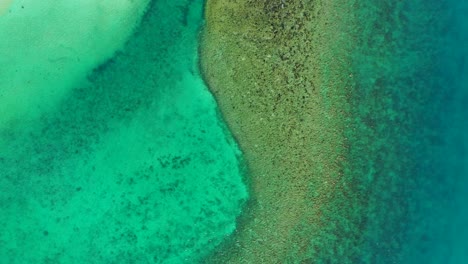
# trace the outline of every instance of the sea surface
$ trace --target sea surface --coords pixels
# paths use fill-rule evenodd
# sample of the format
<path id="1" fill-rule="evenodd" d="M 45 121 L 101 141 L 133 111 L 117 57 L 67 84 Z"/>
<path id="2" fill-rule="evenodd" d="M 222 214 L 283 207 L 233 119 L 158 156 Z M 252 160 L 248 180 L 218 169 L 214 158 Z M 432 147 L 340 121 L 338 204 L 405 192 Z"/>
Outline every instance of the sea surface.
<path id="1" fill-rule="evenodd" d="M 141 5 L 130 9 L 123 0 L 97 2 L 64 0 L 37 5 L 31 0 L 18 1 L 0 5 L 0 227 L 0 263 L 203 263 L 203 259 L 236 230 L 236 220 L 249 197 L 242 154 L 218 111 L 215 100 L 203 82 L 198 66 L 199 33 L 203 24 L 203 0 L 169 0 L 135 1 Z M 432 263 L 463 264 L 468 260 L 468 0 L 384 1 L 355 0 L 356 13 L 352 14 L 359 22 L 350 42 L 353 87 L 349 92 L 348 144 L 349 154 L 344 171 L 356 180 L 356 192 L 365 202 L 361 204 L 359 254 L 345 259 L 309 260 L 313 263 Z M 350 238 L 337 237 L 337 243 L 355 241 Z"/>
<path id="2" fill-rule="evenodd" d="M 362 186 L 367 186 L 362 192 L 369 200 L 368 213 L 363 219 L 365 226 L 364 245 L 360 259 L 363 263 L 468 263 L 468 218 L 466 202 L 468 198 L 468 57 L 468 1 L 356 1 L 360 26 L 357 35 L 358 44 L 353 54 L 353 66 L 355 85 L 351 93 L 351 100 L 353 113 L 351 127 L 359 132 L 351 133 L 350 145 L 351 151 L 350 161 L 351 172 L 360 175 Z"/>
<path id="3" fill-rule="evenodd" d="M 203 1 L 181 0 L 151 1 L 141 19 L 131 20 L 129 14 L 116 15 L 115 9 L 128 1 L 64 1 L 34 5 L 35 1 L 13 1 L 10 11 L 0 18 L 0 32 L 7 37 L 9 21 L 17 21 L 15 36 L 0 38 L 1 58 L 0 100 L 14 102 L 20 98 L 32 98 L 27 108 L 16 113 L 1 111 L 0 115 L 14 117 L 0 126 L 0 263 L 193 263 L 208 253 L 236 228 L 235 221 L 247 196 L 242 174 L 241 153 L 218 113 L 215 101 L 202 81 L 198 68 L 197 41 L 202 19 Z M 132 34 L 96 30 L 104 23 L 109 23 L 109 18 L 114 23 L 137 23 Z M 31 73 L 40 80 L 33 84 L 22 82 L 23 88 L 13 93 L 4 93 L 21 80 L 28 80 Z M 28 88 L 40 96 L 42 91 L 61 91 L 61 97 L 45 96 L 35 101 Z M 83 46 L 103 47 L 117 49 L 110 57 Z M 73 78 L 48 78 L 52 75 L 67 74 L 62 67 L 71 71 L 78 68 Z M 45 54 L 24 55 L 27 49 Z M 120 47 L 115 43 L 127 38 Z M 69 29 L 65 33 L 58 31 L 63 27 Z M 67 10 L 61 13 L 57 5 Z M 29 8 L 35 11 L 21 13 Z M 71 55 L 63 50 L 72 49 Z M 69 23 L 60 26 L 53 23 Z"/>

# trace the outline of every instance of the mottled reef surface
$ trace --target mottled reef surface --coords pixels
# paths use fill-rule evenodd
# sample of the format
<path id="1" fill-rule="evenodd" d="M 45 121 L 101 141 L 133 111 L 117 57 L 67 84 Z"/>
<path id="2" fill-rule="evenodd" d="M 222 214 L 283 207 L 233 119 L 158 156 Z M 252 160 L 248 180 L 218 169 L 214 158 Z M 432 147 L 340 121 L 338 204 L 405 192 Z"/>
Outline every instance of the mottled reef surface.
<path id="1" fill-rule="evenodd" d="M 347 153 L 347 140 L 344 133 L 349 113 L 347 95 L 353 82 L 348 49 L 353 41 L 353 13 L 351 4 L 340 1 L 254 1 L 208 0 L 205 9 L 206 22 L 201 47 L 201 67 L 206 81 L 217 100 L 222 114 L 244 153 L 249 170 L 248 180 L 252 198 L 239 222 L 237 232 L 209 258 L 215 263 L 313 263 L 333 263 L 342 256 L 351 261 L 360 242 L 360 206 L 362 199 L 354 189 L 353 182 L 345 176 L 344 169 Z"/>

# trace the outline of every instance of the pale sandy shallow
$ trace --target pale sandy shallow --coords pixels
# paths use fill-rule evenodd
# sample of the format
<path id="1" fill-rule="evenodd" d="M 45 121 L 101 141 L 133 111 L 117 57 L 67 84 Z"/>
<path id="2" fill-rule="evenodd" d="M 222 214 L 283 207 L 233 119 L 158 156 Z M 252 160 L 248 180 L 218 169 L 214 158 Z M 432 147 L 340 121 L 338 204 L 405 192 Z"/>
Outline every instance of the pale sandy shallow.
<path id="1" fill-rule="evenodd" d="M 0 64 L 2 68 L 0 72 L 0 131 L 6 128 L 11 127 L 26 120 L 36 120 L 42 115 L 46 115 L 52 112 L 55 108 L 70 92 L 73 88 L 81 86 L 93 68 L 112 57 L 116 51 L 121 49 L 130 36 L 146 10 L 149 0 L 128 1 L 124 0 L 107 0 L 103 1 L 89 0 L 61 0 L 47 1 L 25 0 L 0 0 Z"/>
<path id="2" fill-rule="evenodd" d="M 0 0 L 0 16 L 7 12 L 8 10 L 8 9 L 13 1 L 14 0 Z"/>
<path id="3" fill-rule="evenodd" d="M 248 178 L 252 199 L 239 223 L 239 228 L 232 238 L 209 259 L 216 263 L 308 263 L 314 259 L 326 259 L 341 250 L 347 250 L 347 254 L 352 254 L 354 242 L 335 245 L 340 234 L 351 237 L 360 230 L 357 222 L 349 221 L 353 212 L 345 208 L 359 202 L 359 197 L 353 197 L 352 187 L 343 178 L 343 165 L 346 160 L 346 139 L 344 135 L 348 108 L 346 99 L 352 80 L 346 48 L 352 40 L 352 33 L 342 31 L 342 25 L 352 23 L 351 7 L 341 1 L 251 1 L 236 1 L 208 0 L 206 6 L 206 26 L 201 47 L 201 65 L 206 81 L 217 100 L 225 119 L 243 151 L 249 170 Z M 328 221 L 338 221 L 334 225 Z"/>

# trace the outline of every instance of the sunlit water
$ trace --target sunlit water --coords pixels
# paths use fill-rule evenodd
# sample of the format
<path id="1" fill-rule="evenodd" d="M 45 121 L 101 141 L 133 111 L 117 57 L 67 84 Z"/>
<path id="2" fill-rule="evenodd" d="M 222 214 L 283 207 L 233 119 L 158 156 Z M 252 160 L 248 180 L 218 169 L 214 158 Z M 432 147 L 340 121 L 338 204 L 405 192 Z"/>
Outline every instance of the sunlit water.
<path id="1" fill-rule="evenodd" d="M 8 20 L 20 23 L 10 37 L 0 39 L 1 54 L 0 85 L 1 100 L 14 102 L 11 108 L 2 108 L 1 116 L 6 120 L 0 128 L 0 263 L 193 263 L 208 253 L 235 230 L 235 220 L 247 195 L 241 176 L 240 152 L 217 112 L 215 102 L 199 75 L 197 60 L 198 33 L 202 22 L 202 1 L 152 1 L 136 30 L 124 46 L 124 40 L 129 37 L 129 24 L 138 24 L 139 18 L 132 18 L 134 5 L 145 5 L 144 1 L 123 6 L 120 15 L 114 12 L 121 2 L 63 1 L 55 3 L 14 2 L 11 11 L 0 18 L 0 31 L 6 35 Z M 59 5 L 76 7 L 76 11 L 59 12 Z M 109 58 L 115 50 L 119 50 L 111 59 L 93 70 L 102 61 Z M 37 10 L 23 13 L 23 6 Z M 32 76 L 38 81 L 32 84 L 26 81 Z M 124 27 L 112 28 L 119 21 Z M 46 23 L 65 23 L 65 25 L 50 25 Z M 23 48 L 13 49 L 15 42 Z M 28 97 L 29 103 L 18 101 Z M 43 11 L 48 5 L 53 11 Z"/>

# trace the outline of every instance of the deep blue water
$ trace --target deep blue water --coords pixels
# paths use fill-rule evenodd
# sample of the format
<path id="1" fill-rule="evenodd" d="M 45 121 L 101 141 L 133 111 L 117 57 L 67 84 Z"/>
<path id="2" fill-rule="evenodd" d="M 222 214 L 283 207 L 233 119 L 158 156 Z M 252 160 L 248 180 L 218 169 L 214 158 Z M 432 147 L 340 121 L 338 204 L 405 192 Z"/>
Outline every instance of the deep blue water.
<path id="1" fill-rule="evenodd" d="M 444 41 L 441 47 L 441 52 L 439 58 L 439 73 L 433 76 L 441 80 L 439 87 L 433 88 L 441 91 L 446 90 L 445 96 L 440 100 L 443 107 L 441 122 L 439 129 L 440 133 L 447 138 L 445 148 L 435 154 L 437 159 L 444 161 L 442 177 L 452 179 L 451 185 L 447 191 L 451 205 L 444 208 L 447 215 L 447 230 L 441 233 L 446 236 L 449 243 L 444 245 L 443 239 L 432 244 L 434 249 L 446 247 L 445 255 L 437 259 L 432 259 L 432 263 L 468 263 L 468 133 L 468 15 L 468 1 L 448 1 L 447 8 L 448 23 L 440 36 Z M 433 188 L 440 188 L 436 181 Z M 434 255 L 443 250 L 438 249 Z"/>
<path id="2" fill-rule="evenodd" d="M 410 228 L 414 229 L 425 227 L 422 231 L 416 232 L 416 236 L 420 235 L 420 239 L 414 239 L 406 253 L 405 263 L 468 263 L 468 212 L 467 208 L 468 194 L 468 69 L 467 61 L 468 55 L 468 1 L 455 1 L 439 2 L 424 2 L 426 9 L 434 5 L 435 20 L 431 21 L 416 38 L 421 36 L 426 32 L 426 44 L 433 46 L 433 51 L 426 55 L 430 56 L 429 63 L 433 64 L 431 70 L 423 73 L 419 78 L 426 79 L 427 86 L 419 89 L 427 89 L 430 95 L 424 103 L 418 118 L 421 122 L 414 128 L 428 131 L 424 136 L 429 137 L 424 150 L 420 152 L 418 170 L 414 177 L 418 177 L 417 184 L 413 189 L 422 188 L 425 195 L 417 198 L 415 202 L 419 203 L 423 209 L 419 211 L 420 215 Z"/>
<path id="3" fill-rule="evenodd" d="M 359 33 L 359 47 L 353 55 L 354 67 L 357 76 L 356 87 L 353 91 L 353 105 L 357 118 L 355 124 L 359 132 L 351 147 L 355 149 L 354 155 L 355 173 L 372 174 L 372 181 L 361 180 L 369 196 L 370 204 L 366 218 L 367 226 L 362 261 L 374 263 L 468 263 L 468 122 L 468 1 L 413 1 L 409 2 L 387 1 L 360 2 L 359 15 L 363 21 Z"/>

